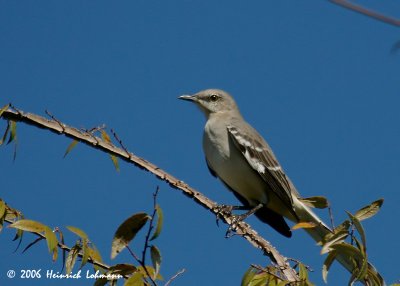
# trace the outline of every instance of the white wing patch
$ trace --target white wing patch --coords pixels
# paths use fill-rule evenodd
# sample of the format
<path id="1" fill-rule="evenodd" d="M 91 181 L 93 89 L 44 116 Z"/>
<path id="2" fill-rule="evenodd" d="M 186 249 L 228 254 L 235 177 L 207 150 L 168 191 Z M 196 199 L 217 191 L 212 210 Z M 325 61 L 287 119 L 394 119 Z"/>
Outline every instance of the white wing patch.
<path id="1" fill-rule="evenodd" d="M 276 171 L 274 172 L 281 170 L 281 167 L 279 166 L 270 166 L 272 167 L 268 167 L 267 166 L 268 170 L 272 171 Z"/>
<path id="2" fill-rule="evenodd" d="M 265 167 L 263 163 L 256 159 L 250 156 L 250 155 L 247 149 L 244 154 L 245 157 L 250 164 L 253 169 L 257 170 L 258 173 L 260 173 L 264 174 L 265 172 Z"/>
<path id="3" fill-rule="evenodd" d="M 267 151 L 264 147 L 255 145 L 240 134 L 238 130 L 231 126 L 228 127 L 228 128 L 230 132 L 241 146 L 245 147 L 244 154 L 245 157 L 253 169 L 254 169 L 261 174 L 265 174 L 266 168 L 270 171 L 276 172 L 281 171 L 281 166 L 277 165 L 273 166 L 266 166 L 265 163 L 264 163 L 253 156 L 249 153 L 254 153 L 254 151 L 260 153 Z M 249 149 L 253 150 L 253 152 L 249 152 Z M 262 157 L 261 155 L 260 158 Z"/>

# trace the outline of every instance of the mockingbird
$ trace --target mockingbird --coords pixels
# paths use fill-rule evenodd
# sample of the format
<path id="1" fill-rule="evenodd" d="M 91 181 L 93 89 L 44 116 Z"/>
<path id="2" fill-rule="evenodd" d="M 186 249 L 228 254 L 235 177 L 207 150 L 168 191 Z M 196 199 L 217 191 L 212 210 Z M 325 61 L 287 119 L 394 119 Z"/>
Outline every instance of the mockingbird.
<path id="1" fill-rule="evenodd" d="M 315 241 L 320 242 L 327 234 L 332 232 L 314 212 L 301 201 L 299 194 L 279 163 L 266 141 L 261 137 L 257 131 L 244 120 L 234 100 L 227 92 L 216 89 L 208 89 L 192 95 L 183 95 L 178 98 L 194 102 L 206 116 L 207 120 L 203 135 L 203 149 L 210 172 L 217 177 L 231 190 L 246 207 L 250 208 L 249 214 L 253 213 L 262 221 L 267 223 L 280 233 L 287 237 L 291 237 L 291 231 L 284 218 L 284 217 L 296 223 L 301 222 L 313 223 L 315 227 L 305 229 Z M 354 265 L 348 253 L 337 253 L 335 258 L 354 275 Z M 373 266 L 368 263 L 368 271 L 374 272 L 384 282 Z"/>
<path id="2" fill-rule="evenodd" d="M 250 213 L 254 212 L 259 219 L 268 224 L 281 234 L 287 237 L 291 237 L 291 231 L 284 218 L 285 217 L 294 222 L 311 222 L 318 226 L 307 230 L 316 241 L 320 241 L 330 230 L 306 205 L 299 200 L 299 194 L 279 163 L 268 144 L 253 127 L 244 120 L 233 98 L 225 91 L 214 89 L 208 89 L 193 95 L 185 95 L 178 98 L 194 102 L 206 116 L 207 120 L 203 135 L 203 148 L 208 166 L 211 174 L 219 178 L 235 195 L 241 201 L 243 205 L 252 209 Z"/>

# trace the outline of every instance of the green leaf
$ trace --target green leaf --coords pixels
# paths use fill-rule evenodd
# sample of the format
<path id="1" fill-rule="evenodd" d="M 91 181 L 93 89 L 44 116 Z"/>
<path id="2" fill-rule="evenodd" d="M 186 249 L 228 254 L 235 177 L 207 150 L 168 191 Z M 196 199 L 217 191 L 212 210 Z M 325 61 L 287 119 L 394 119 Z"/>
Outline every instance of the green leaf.
<path id="1" fill-rule="evenodd" d="M 8 123 L 5 131 L 2 138 L 0 140 L 0 146 L 2 145 L 6 138 L 8 134 L 10 126 L 9 123 Z M 9 104 L 6 105 L 0 109 L 0 118 L 6 109 L 7 110 L 9 108 Z"/>
<path id="2" fill-rule="evenodd" d="M 155 275 L 155 270 L 152 266 L 146 265 L 147 272 L 149 273 L 150 277 L 156 277 L 156 279 L 161 280 L 163 280 L 163 277 L 159 274 Z M 148 276 L 145 269 L 141 266 L 139 266 L 138 268 L 137 266 L 137 271 L 139 271 L 144 277 L 148 277 Z"/>
<path id="3" fill-rule="evenodd" d="M 315 196 L 313 197 L 303 198 L 299 199 L 305 204 L 310 207 L 322 209 L 327 208 L 329 205 L 328 199 L 322 196 Z"/>
<path id="4" fill-rule="evenodd" d="M 256 274 L 256 269 L 252 267 L 250 267 L 245 273 L 243 277 L 241 282 L 241 286 L 248 286 Z"/>
<path id="5" fill-rule="evenodd" d="M 66 228 L 78 236 L 82 239 L 84 239 L 89 240 L 88 235 L 82 230 L 76 227 L 71 226 L 67 226 Z"/>
<path id="6" fill-rule="evenodd" d="M 151 258 L 153 266 L 155 269 L 155 277 L 152 278 L 154 279 L 158 274 L 160 269 L 161 263 L 161 255 L 159 250 L 156 246 L 152 245 L 150 250 L 151 254 Z"/>
<path id="7" fill-rule="evenodd" d="M 9 123 L 10 127 L 10 131 L 11 131 L 9 139 L 7 143 L 8 144 L 15 140 L 16 139 L 16 135 L 17 133 L 16 128 L 17 126 L 15 121 L 10 120 Z"/>
<path id="8" fill-rule="evenodd" d="M 23 220 L 19 220 L 8 226 L 10 227 L 18 229 L 24 231 L 41 233 L 45 231 L 46 227 L 46 226 L 38 222 L 31 220 L 27 220 L 21 219 Z"/>
<path id="9" fill-rule="evenodd" d="M 368 268 L 367 273 L 368 281 L 372 282 L 369 284 L 371 285 L 385 285 L 384 279 L 383 278 L 371 264 L 368 264 Z M 390 286 L 398 285 L 396 283 L 393 285 Z M 398 283 L 399 286 L 400 286 L 400 284 L 399 285 Z"/>
<path id="10" fill-rule="evenodd" d="M 1 219 L 5 216 L 6 212 L 6 205 L 4 201 L 0 199 L 0 219 Z"/>
<path id="11" fill-rule="evenodd" d="M 260 272 L 262 273 L 257 273 L 253 278 L 248 285 L 249 286 L 262 286 L 266 285 L 271 286 L 276 286 L 279 281 L 276 277 L 265 272 Z"/>
<path id="12" fill-rule="evenodd" d="M 345 220 L 344 222 L 337 226 L 334 230 L 335 234 L 336 233 L 344 231 L 348 231 L 351 225 L 350 221 L 349 220 Z"/>
<path id="13" fill-rule="evenodd" d="M 58 240 L 55 234 L 51 228 L 47 227 L 46 226 L 45 232 L 45 236 L 47 241 L 48 249 L 50 253 L 53 253 L 53 261 L 56 261 L 58 253 Z"/>
<path id="14" fill-rule="evenodd" d="M 8 104 L 4 106 L 0 109 L 0 118 L 4 112 L 5 111 L 11 106 Z"/>
<path id="15" fill-rule="evenodd" d="M 89 253 L 88 240 L 86 239 L 82 239 L 82 257 L 81 262 L 80 269 L 86 264 L 89 258 Z"/>
<path id="16" fill-rule="evenodd" d="M 136 235 L 140 230 L 146 223 L 150 217 L 145 213 L 137 213 L 126 220 L 119 226 L 114 236 L 112 244 L 111 255 L 112 259 L 125 248 Z"/>
<path id="17" fill-rule="evenodd" d="M 120 170 L 118 158 L 114 155 L 110 155 L 112 161 L 116 170 L 119 172 Z"/>
<path id="18" fill-rule="evenodd" d="M 124 276 L 129 276 L 139 270 L 133 265 L 131 264 L 117 264 L 115 265 L 110 267 L 108 272 L 106 273 L 113 274 L 118 274 Z"/>
<path id="19" fill-rule="evenodd" d="M 354 241 L 355 241 L 358 248 L 363 257 L 364 258 L 360 261 L 358 261 L 358 269 L 355 273 L 354 271 L 355 277 L 355 281 L 359 281 L 364 280 L 365 277 L 367 273 L 368 267 L 368 263 L 366 250 L 362 243 L 355 237 L 353 237 Z"/>
<path id="20" fill-rule="evenodd" d="M 362 265 L 364 259 L 366 259 L 365 255 L 360 250 L 353 246 L 349 244 L 345 243 L 340 243 L 342 244 L 336 244 L 331 246 L 331 248 L 337 251 L 337 255 L 341 255 L 343 257 L 347 257 L 350 259 L 354 260 L 357 264 L 358 265 Z"/>
<path id="21" fill-rule="evenodd" d="M 321 254 L 324 254 L 330 252 L 333 246 L 337 244 L 341 244 L 349 234 L 348 233 L 347 231 L 341 231 L 332 235 L 329 239 L 329 240 L 324 243 L 321 250 Z"/>
<path id="22" fill-rule="evenodd" d="M 150 240 L 151 241 L 157 238 L 160 234 L 162 229 L 163 223 L 163 212 L 160 206 L 158 205 L 156 205 L 157 221 L 156 229 Z"/>
<path id="23" fill-rule="evenodd" d="M 103 286 L 107 284 L 108 282 L 109 281 L 105 278 L 100 278 L 96 279 L 94 286 Z"/>
<path id="24" fill-rule="evenodd" d="M 124 286 L 144 286 L 143 277 L 144 277 L 142 273 L 138 272 L 137 272 L 130 277 L 130 278 L 125 281 Z"/>
<path id="25" fill-rule="evenodd" d="M 81 248 L 79 244 L 75 244 L 71 249 L 71 250 L 68 254 L 67 258 L 66 259 L 66 274 L 68 274 L 72 272 L 74 266 L 80 250 L 81 250 Z"/>
<path id="26" fill-rule="evenodd" d="M 9 122 L 8 121 L 6 129 L 0 141 L 0 145 L 2 145 L 5 141 L 9 132 L 10 126 Z"/>
<path id="27" fill-rule="evenodd" d="M 22 242 L 24 231 L 20 229 L 17 229 L 15 237 L 14 236 L 13 241 L 19 239 L 19 241 L 17 247 L 15 251 L 18 249 Z M 19 212 L 15 210 L 11 210 L 13 211 L 14 219 L 21 220 L 25 217 Z M 6 217 L 7 219 L 9 216 L 9 214 L 7 214 Z M 11 226 L 10 224 L 9 227 Z"/>
<path id="28" fill-rule="evenodd" d="M 299 266 L 299 277 L 301 280 L 308 281 L 308 272 L 304 264 L 300 263 L 298 264 Z"/>
<path id="29" fill-rule="evenodd" d="M 114 155 L 110 154 L 111 159 L 114 165 L 114 166 L 118 172 L 120 170 L 119 165 L 118 158 Z M 101 136 L 103 139 L 105 141 L 110 144 L 112 144 L 111 140 L 109 136 L 106 132 L 105 130 L 101 130 Z"/>
<path id="30" fill-rule="evenodd" d="M 322 275 L 323 279 L 326 284 L 328 283 L 327 280 L 327 276 L 330 268 L 333 262 L 335 261 L 336 253 L 335 251 L 331 251 L 328 255 L 324 262 L 322 271 Z"/>
<path id="31" fill-rule="evenodd" d="M 384 200 L 382 199 L 378 199 L 380 200 L 375 201 L 369 205 L 363 208 L 356 212 L 354 216 L 360 221 L 370 218 L 378 212 L 382 205 Z"/>
<path id="32" fill-rule="evenodd" d="M 92 260 L 98 262 L 102 262 L 102 258 L 100 253 L 93 243 L 92 246 L 88 248 L 89 256 Z M 101 271 L 104 269 L 99 266 L 95 265 L 93 265 L 95 270 L 97 270 Z"/>
<path id="33" fill-rule="evenodd" d="M 366 237 L 364 229 L 361 224 L 360 220 L 356 217 L 351 214 L 352 213 L 347 212 L 347 213 L 356 229 L 360 235 L 362 242 L 364 250 L 365 248 L 366 250 Z"/>
<path id="34" fill-rule="evenodd" d="M 77 145 L 78 141 L 79 140 L 73 140 L 69 145 L 66 150 L 65 154 L 64 154 L 63 158 L 65 158 L 73 148 Z"/>

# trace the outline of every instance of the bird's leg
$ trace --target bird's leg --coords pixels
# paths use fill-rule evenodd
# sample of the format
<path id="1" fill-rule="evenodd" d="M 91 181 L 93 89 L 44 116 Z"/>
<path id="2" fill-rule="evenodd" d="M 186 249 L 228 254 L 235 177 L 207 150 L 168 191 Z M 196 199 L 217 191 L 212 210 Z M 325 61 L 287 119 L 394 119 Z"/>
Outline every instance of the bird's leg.
<path id="1" fill-rule="evenodd" d="M 230 216 L 236 216 L 232 214 L 233 209 L 234 210 L 251 210 L 251 207 L 249 206 L 236 206 L 221 204 L 222 205 L 217 205 L 214 209 L 214 210 L 216 214 L 216 223 L 218 227 L 219 225 L 220 216 L 223 214 L 226 214 Z"/>
<path id="2" fill-rule="evenodd" d="M 258 204 L 258 205 L 254 207 L 248 206 L 235 206 L 223 205 L 219 205 L 216 207 L 217 219 L 216 221 L 218 226 L 219 219 L 221 214 L 224 213 L 229 215 L 232 217 L 232 221 L 229 228 L 228 229 L 226 235 L 226 237 L 231 237 L 230 233 L 234 230 L 239 222 L 243 221 L 250 216 L 260 209 L 265 205 L 261 203 Z M 247 212 L 243 214 L 238 215 L 232 214 L 233 209 L 234 210 L 247 210 Z"/>
<path id="3" fill-rule="evenodd" d="M 234 217 L 236 218 L 236 222 L 239 222 L 244 220 L 253 214 L 264 206 L 264 204 L 260 203 L 258 205 L 252 208 L 250 207 L 251 206 L 247 207 L 248 212 L 245 213 L 240 215 L 235 215 Z"/>

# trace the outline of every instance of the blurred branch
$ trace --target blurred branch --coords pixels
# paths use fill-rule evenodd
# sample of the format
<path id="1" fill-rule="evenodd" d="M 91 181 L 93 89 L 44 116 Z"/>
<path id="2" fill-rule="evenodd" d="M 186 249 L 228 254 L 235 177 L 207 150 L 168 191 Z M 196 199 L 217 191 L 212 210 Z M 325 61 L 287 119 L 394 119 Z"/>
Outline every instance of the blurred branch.
<path id="1" fill-rule="evenodd" d="M 373 10 L 364 7 L 356 4 L 354 4 L 346 0 L 328 0 L 331 2 L 338 5 L 356 12 L 361 14 L 375 19 L 395 26 L 400 27 L 400 19 L 393 18 L 377 12 Z"/>
<path id="2" fill-rule="evenodd" d="M 282 256 L 271 243 L 263 238 L 245 222 L 236 222 L 234 218 L 231 214 L 224 212 L 219 212 L 217 203 L 208 198 L 185 183 L 166 172 L 155 165 L 129 152 L 126 148 L 122 149 L 117 147 L 110 142 L 93 135 L 90 131 L 83 131 L 67 125 L 56 119 L 52 115 L 52 119 L 48 119 L 31 113 L 27 113 L 13 107 L 12 109 L 9 108 L 2 113 L 1 117 L 6 120 L 25 123 L 39 128 L 48 130 L 59 135 L 64 135 L 74 140 L 76 140 L 89 146 L 117 157 L 140 168 L 150 172 L 160 179 L 166 182 L 174 189 L 179 190 L 188 197 L 193 198 L 195 202 L 217 215 L 235 231 L 239 235 L 243 236 L 251 245 L 262 250 L 264 254 L 268 256 L 272 262 L 276 264 L 288 281 L 300 281 L 296 272 L 290 265 L 286 257 Z M 105 265 L 98 265 L 101 267 L 108 267 Z"/>

